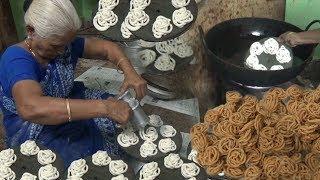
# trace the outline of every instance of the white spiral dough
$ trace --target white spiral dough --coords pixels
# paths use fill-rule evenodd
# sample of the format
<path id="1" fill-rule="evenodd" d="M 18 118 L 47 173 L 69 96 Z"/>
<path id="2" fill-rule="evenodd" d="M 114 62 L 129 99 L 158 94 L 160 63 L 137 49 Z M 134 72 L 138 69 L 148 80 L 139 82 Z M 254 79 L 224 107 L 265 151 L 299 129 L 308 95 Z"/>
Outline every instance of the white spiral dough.
<path id="1" fill-rule="evenodd" d="M 260 55 L 264 52 L 264 48 L 262 44 L 259 42 L 254 42 L 250 47 L 250 55 L 256 55 L 256 56 Z"/>
<path id="2" fill-rule="evenodd" d="M 149 117 L 149 121 L 150 125 L 154 126 L 155 127 L 159 127 L 163 125 L 163 122 L 160 116 L 158 115 L 152 114 L 154 115 L 150 115 Z"/>
<path id="3" fill-rule="evenodd" d="M 154 37 L 159 39 L 160 38 L 165 35 L 170 34 L 173 29 L 173 25 L 171 24 L 171 20 L 163 16 L 158 16 L 153 24 L 152 30 L 153 32 Z"/>
<path id="4" fill-rule="evenodd" d="M 127 172 L 128 168 L 128 166 L 124 161 L 120 160 L 114 160 L 110 162 L 109 166 L 109 170 L 112 175 L 116 176 L 124 173 Z"/>
<path id="5" fill-rule="evenodd" d="M 56 167 L 53 167 L 52 164 L 49 164 L 40 168 L 38 174 L 39 180 L 55 180 L 59 178 L 59 173 Z"/>
<path id="6" fill-rule="evenodd" d="M 191 178 L 197 176 L 200 172 L 200 168 L 194 163 L 186 163 L 182 165 L 181 168 L 181 174 L 182 174 L 184 178 Z"/>
<path id="7" fill-rule="evenodd" d="M 131 0 L 130 3 L 130 10 L 134 10 L 138 9 L 139 10 L 143 10 L 150 5 L 151 1 L 152 0 Z"/>
<path id="8" fill-rule="evenodd" d="M 129 31 L 136 31 L 140 29 L 142 27 L 148 24 L 150 20 L 148 15 L 144 12 L 146 11 L 138 10 L 131 10 L 126 17 L 124 22 L 126 27 Z"/>
<path id="9" fill-rule="evenodd" d="M 127 29 L 126 25 L 124 21 L 121 25 L 121 29 L 120 30 L 122 34 L 122 36 L 126 39 L 130 38 L 132 34 L 128 28 Z"/>
<path id="10" fill-rule="evenodd" d="M 16 177 L 15 173 L 12 171 L 10 167 L 5 166 L 1 164 L 0 167 L 0 179 L 3 180 L 14 180 Z"/>
<path id="11" fill-rule="evenodd" d="M 277 53 L 276 54 L 276 58 L 278 62 L 283 63 L 289 63 L 292 59 L 291 54 L 290 56 L 290 51 L 284 46 L 282 45 L 279 49 Z"/>
<path id="12" fill-rule="evenodd" d="M 174 52 L 174 47 L 173 45 L 168 43 L 168 41 L 163 41 L 165 42 L 160 42 L 156 43 L 156 50 L 161 54 L 170 54 Z"/>
<path id="13" fill-rule="evenodd" d="M 155 46 L 157 44 L 154 42 L 150 42 L 142 40 L 139 40 L 138 43 L 139 46 L 146 48 L 150 48 Z"/>
<path id="14" fill-rule="evenodd" d="M 168 71 L 172 70 L 172 71 L 174 70 L 176 65 L 176 62 L 170 55 L 166 54 L 162 54 L 164 55 L 159 56 L 155 62 L 154 64 L 155 68 L 161 71 Z"/>
<path id="15" fill-rule="evenodd" d="M 143 50 L 138 52 L 138 57 L 140 60 L 143 66 L 146 67 L 155 61 L 156 57 L 156 52 L 153 52 L 155 51 L 148 49 Z"/>
<path id="16" fill-rule="evenodd" d="M 103 9 L 105 10 L 98 11 L 95 16 L 93 20 L 93 24 L 96 29 L 100 31 L 105 31 L 109 29 L 111 27 L 117 24 L 118 20 L 118 16 L 111 10 L 107 10 Z"/>
<path id="17" fill-rule="evenodd" d="M 56 154 L 54 153 L 50 150 L 40 150 L 37 155 L 38 162 L 42 165 L 52 164 L 56 159 Z"/>
<path id="18" fill-rule="evenodd" d="M 21 144 L 20 148 L 20 152 L 24 155 L 29 156 L 36 155 L 40 150 L 40 148 L 36 145 L 35 141 L 31 140 L 28 140 L 26 141 L 22 144 Z"/>
<path id="19" fill-rule="evenodd" d="M 107 9 L 108 10 L 112 10 L 118 5 L 120 0 L 99 0 L 99 10 Z"/>
<path id="20" fill-rule="evenodd" d="M 168 138 L 164 138 L 166 139 L 161 139 L 159 142 L 158 146 L 159 150 L 163 153 L 167 153 L 170 152 L 175 151 L 177 147 L 175 143 L 172 139 Z"/>
<path id="21" fill-rule="evenodd" d="M 282 70 L 285 68 L 281 65 L 275 65 L 271 67 L 270 70 L 274 70 L 272 71 L 278 70 Z"/>
<path id="22" fill-rule="evenodd" d="M 198 180 L 194 177 L 192 177 L 187 180 Z"/>
<path id="23" fill-rule="evenodd" d="M 12 165 L 12 164 L 16 162 L 17 158 L 18 157 L 14 154 L 14 150 L 12 149 L 5 149 L 7 150 L 2 150 L 0 153 L 0 164 L 8 167 Z"/>
<path id="24" fill-rule="evenodd" d="M 37 178 L 38 177 L 34 175 L 26 172 L 26 173 L 23 174 L 20 180 L 36 180 Z"/>
<path id="25" fill-rule="evenodd" d="M 84 180 L 80 177 L 70 177 L 65 180 Z"/>
<path id="26" fill-rule="evenodd" d="M 156 179 L 156 177 L 160 175 L 160 171 L 161 172 L 157 162 L 152 162 L 145 164 L 142 168 L 140 172 L 139 180 L 152 180 Z"/>
<path id="27" fill-rule="evenodd" d="M 181 8 L 186 6 L 189 5 L 190 1 L 191 0 L 171 0 L 172 4 L 175 8 Z"/>
<path id="28" fill-rule="evenodd" d="M 198 152 L 195 150 L 193 148 L 188 156 L 188 160 L 190 160 L 196 163 L 198 163 L 197 158 Z"/>
<path id="29" fill-rule="evenodd" d="M 267 71 L 268 70 L 267 67 L 263 66 L 265 65 L 259 64 L 255 66 L 252 68 L 256 70 Z"/>
<path id="30" fill-rule="evenodd" d="M 96 153 L 92 155 L 92 163 L 97 166 L 106 166 L 111 162 L 111 158 L 110 157 L 106 151 L 97 151 Z"/>
<path id="31" fill-rule="evenodd" d="M 264 49 L 264 52 L 267 54 L 274 55 L 278 52 L 279 48 L 279 44 L 274 38 L 270 38 L 266 40 L 263 45 Z"/>
<path id="32" fill-rule="evenodd" d="M 130 131 L 123 131 L 122 133 L 118 135 L 117 140 L 119 144 L 123 147 L 129 147 L 133 145 L 135 145 L 139 142 L 139 138 L 138 137 L 134 132 Z"/>
<path id="33" fill-rule="evenodd" d="M 122 174 L 119 175 L 115 177 L 112 177 L 111 180 L 127 180 L 129 179 Z"/>
<path id="34" fill-rule="evenodd" d="M 85 160 L 83 159 L 78 159 L 80 160 L 73 161 L 69 167 L 68 170 L 68 178 L 73 177 L 81 177 L 86 173 L 88 172 L 88 165 L 87 165 Z"/>
<path id="35" fill-rule="evenodd" d="M 181 167 L 183 163 L 183 161 L 180 157 L 179 154 L 174 154 L 172 153 L 170 154 L 164 158 L 164 164 L 166 168 L 173 169 L 177 169 Z"/>
<path id="36" fill-rule="evenodd" d="M 149 156 L 153 156 L 157 154 L 158 152 L 157 145 L 150 141 L 146 141 L 141 145 L 140 149 L 140 153 L 141 157 L 144 157 L 145 158 Z"/>
<path id="37" fill-rule="evenodd" d="M 142 139 L 146 141 L 151 141 L 153 142 L 157 140 L 158 138 L 158 133 L 156 129 L 157 128 L 151 127 L 149 127 L 145 130 L 147 131 L 141 130 L 140 129 L 139 134 L 141 138 Z"/>
<path id="38" fill-rule="evenodd" d="M 181 28 L 187 24 L 193 21 L 194 18 L 191 12 L 191 11 L 188 10 L 184 7 L 174 11 L 172 16 L 173 24 L 178 27 Z"/>
<path id="39" fill-rule="evenodd" d="M 164 125 L 160 127 L 160 134 L 164 137 L 168 138 L 173 137 L 176 135 L 177 131 L 170 125 Z"/>
<path id="40" fill-rule="evenodd" d="M 174 50 L 174 54 L 175 54 L 181 58 L 184 58 L 189 57 L 193 55 L 193 51 L 192 47 L 186 44 L 183 44 L 175 46 Z"/>
<path id="41" fill-rule="evenodd" d="M 259 65 L 259 60 L 257 56 L 256 55 L 252 55 L 252 54 L 248 56 L 245 63 L 247 66 L 253 69 L 255 69 L 256 66 Z"/>

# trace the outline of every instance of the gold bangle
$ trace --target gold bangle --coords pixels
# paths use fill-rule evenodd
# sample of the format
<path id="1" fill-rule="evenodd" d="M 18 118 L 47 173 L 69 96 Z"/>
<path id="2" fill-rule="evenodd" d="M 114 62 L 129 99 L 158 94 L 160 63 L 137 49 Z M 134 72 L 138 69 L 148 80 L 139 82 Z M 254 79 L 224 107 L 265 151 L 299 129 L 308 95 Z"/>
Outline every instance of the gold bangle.
<path id="1" fill-rule="evenodd" d="M 126 57 L 124 58 L 119 59 L 116 65 L 119 70 L 121 68 L 119 66 L 122 61 L 127 60 L 129 59 Z"/>
<path id="2" fill-rule="evenodd" d="M 66 105 L 68 116 L 68 122 L 71 122 L 72 121 L 71 112 L 70 104 L 69 99 L 66 99 Z"/>

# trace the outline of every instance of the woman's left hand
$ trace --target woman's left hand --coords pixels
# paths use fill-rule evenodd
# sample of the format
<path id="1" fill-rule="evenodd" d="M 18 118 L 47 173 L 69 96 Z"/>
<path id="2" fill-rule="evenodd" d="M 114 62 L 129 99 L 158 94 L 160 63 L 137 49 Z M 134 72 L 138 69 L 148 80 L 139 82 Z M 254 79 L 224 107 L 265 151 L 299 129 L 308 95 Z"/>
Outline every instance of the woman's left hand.
<path id="1" fill-rule="evenodd" d="M 146 95 L 147 87 L 147 82 L 138 74 L 134 71 L 131 72 L 126 74 L 125 73 L 125 78 L 121 88 L 120 94 L 123 94 L 127 89 L 132 88 L 135 90 L 136 94 L 136 98 L 139 100 L 140 100 Z"/>

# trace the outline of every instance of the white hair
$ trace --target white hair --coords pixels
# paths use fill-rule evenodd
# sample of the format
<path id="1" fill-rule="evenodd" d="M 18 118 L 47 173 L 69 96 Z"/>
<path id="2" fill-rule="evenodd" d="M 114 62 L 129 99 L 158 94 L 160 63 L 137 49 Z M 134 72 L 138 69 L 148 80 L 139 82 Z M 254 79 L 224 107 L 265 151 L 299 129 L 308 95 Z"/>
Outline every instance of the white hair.
<path id="1" fill-rule="evenodd" d="M 55 35 L 61 36 L 70 31 L 77 31 L 81 26 L 81 22 L 75 8 L 74 7 L 70 0 L 33 0 L 26 13 L 24 17 L 25 23 L 30 26 L 34 27 L 36 34 L 43 38 L 46 38 Z"/>

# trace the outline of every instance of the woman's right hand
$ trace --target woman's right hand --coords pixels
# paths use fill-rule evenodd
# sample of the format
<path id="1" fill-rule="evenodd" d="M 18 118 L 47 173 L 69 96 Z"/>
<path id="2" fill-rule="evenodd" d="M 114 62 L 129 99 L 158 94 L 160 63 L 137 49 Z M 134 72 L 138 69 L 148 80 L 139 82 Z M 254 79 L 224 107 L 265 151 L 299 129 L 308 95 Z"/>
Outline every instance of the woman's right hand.
<path id="1" fill-rule="evenodd" d="M 112 119 L 118 123 L 118 124 L 123 125 L 125 124 L 131 119 L 133 112 L 128 103 L 124 101 L 116 99 L 111 97 L 106 100 L 104 100 L 104 104 L 106 107 L 106 109 L 108 117 Z"/>

